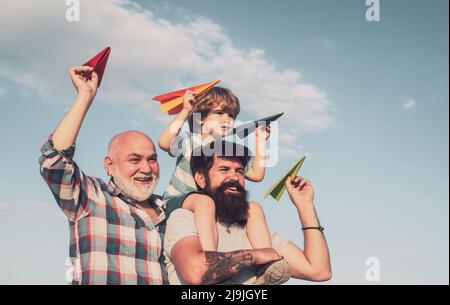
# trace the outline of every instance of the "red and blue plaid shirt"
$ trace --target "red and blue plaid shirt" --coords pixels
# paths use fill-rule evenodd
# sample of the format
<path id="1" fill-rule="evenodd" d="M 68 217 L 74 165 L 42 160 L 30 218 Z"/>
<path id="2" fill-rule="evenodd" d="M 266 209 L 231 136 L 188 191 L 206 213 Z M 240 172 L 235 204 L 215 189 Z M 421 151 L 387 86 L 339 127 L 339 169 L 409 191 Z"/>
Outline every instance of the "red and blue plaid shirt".
<path id="1" fill-rule="evenodd" d="M 75 151 L 75 145 L 65 150 L 60 151 L 55 149 L 50 136 L 48 140 L 41 149 L 42 155 L 39 160 L 41 175 L 50 188 L 59 206 L 68 219 L 70 230 L 70 255 L 74 268 L 72 284 L 167 284 L 167 278 L 162 253 L 162 243 L 164 239 L 165 219 L 161 198 L 154 195 L 149 199 L 158 212 L 158 219 L 152 220 L 145 210 L 128 199 L 111 181 L 107 184 L 102 180 L 98 178 L 86 176 L 72 159 Z"/>

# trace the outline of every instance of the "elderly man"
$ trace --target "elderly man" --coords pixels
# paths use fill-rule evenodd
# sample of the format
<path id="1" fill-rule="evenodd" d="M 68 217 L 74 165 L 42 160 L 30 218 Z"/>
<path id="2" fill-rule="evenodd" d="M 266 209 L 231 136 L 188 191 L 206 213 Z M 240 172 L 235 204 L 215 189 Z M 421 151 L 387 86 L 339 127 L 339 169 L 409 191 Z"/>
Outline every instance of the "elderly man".
<path id="1" fill-rule="evenodd" d="M 314 281 L 325 281 L 331 279 L 331 269 L 328 248 L 314 206 L 314 193 L 310 182 L 299 176 L 291 182 L 289 177 L 285 184 L 290 197 L 298 212 L 304 234 L 304 250 L 275 233 L 272 233 L 272 248 L 262 249 L 252 249 L 245 230 L 249 214 L 248 209 L 259 207 L 256 203 L 247 201 L 247 192 L 244 187 L 244 169 L 249 159 L 247 149 L 234 143 L 225 142 L 212 150 L 203 148 L 193 156 L 190 162 L 195 181 L 201 192 L 194 192 L 173 200 L 171 206 L 186 207 L 194 202 L 215 205 L 219 241 L 217 251 L 203 251 L 198 236 L 193 213 L 186 209 L 177 209 L 172 212 L 167 222 L 164 248 L 170 284 L 214 284 L 218 283 L 237 284 L 252 284 L 278 282 L 276 278 L 263 278 L 265 277 L 283 277 L 287 273 L 296 278 Z M 287 261 L 288 271 L 281 268 L 271 273 L 265 273 L 265 266 L 274 266 L 276 261 Z M 244 152 L 239 155 L 233 152 Z M 279 267 L 284 267 L 280 262 Z"/>
<path id="2" fill-rule="evenodd" d="M 110 141 L 107 155 L 104 160 L 104 167 L 111 178 L 108 184 L 98 178 L 86 176 L 73 160 L 75 141 L 84 118 L 96 94 L 98 81 L 98 77 L 91 67 L 72 67 L 70 74 L 78 95 L 67 114 L 41 149 L 40 170 L 43 178 L 50 188 L 60 208 L 69 220 L 70 234 L 70 256 L 74 265 L 73 284 L 162 284 L 166 282 L 165 272 L 161 261 L 163 225 L 165 218 L 160 197 L 152 194 L 158 181 L 159 169 L 155 147 L 151 139 L 146 135 L 137 131 L 129 131 L 118 134 Z M 90 79 L 85 78 L 86 72 L 93 72 Z"/>

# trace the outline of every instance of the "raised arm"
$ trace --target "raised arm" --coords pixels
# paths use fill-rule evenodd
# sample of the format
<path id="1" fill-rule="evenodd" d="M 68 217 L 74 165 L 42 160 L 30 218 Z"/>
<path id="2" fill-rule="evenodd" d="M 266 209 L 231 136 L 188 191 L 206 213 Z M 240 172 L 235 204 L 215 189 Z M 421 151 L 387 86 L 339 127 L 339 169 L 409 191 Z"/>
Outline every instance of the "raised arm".
<path id="1" fill-rule="evenodd" d="M 247 267 L 254 265 L 259 265 L 274 261 L 280 258 L 276 252 L 272 248 L 248 250 L 242 250 L 231 252 L 227 252 L 203 251 L 199 240 L 197 236 L 188 236 L 179 240 L 173 247 L 171 251 L 171 257 L 177 271 L 186 283 L 191 285 L 210 284 L 214 284 L 219 283 L 231 278 L 234 274 Z"/>
<path id="2" fill-rule="evenodd" d="M 81 75 L 84 72 L 89 72 L 93 69 L 89 67 L 75 67 L 70 70 L 72 81 L 78 93 L 78 95 L 68 112 L 59 124 L 53 134 L 43 146 L 41 149 L 41 157 L 39 158 L 40 172 L 44 180 L 48 185 L 60 208 L 70 221 L 74 222 L 90 213 L 92 204 L 96 200 L 91 200 L 90 196 L 97 193 L 91 191 L 100 189 L 100 182 L 93 178 L 86 176 L 73 160 L 74 150 L 74 144 L 84 117 L 89 108 L 96 93 L 98 80 L 96 73 L 94 71 L 89 81 Z"/>
<path id="3" fill-rule="evenodd" d="M 158 142 L 159 147 L 164 151 L 169 152 L 172 144 L 174 140 L 178 135 L 183 125 L 188 118 L 193 106 L 195 99 L 191 91 L 187 90 L 183 98 L 183 108 L 171 122 L 166 126 L 161 135 Z"/>
<path id="4" fill-rule="evenodd" d="M 313 281 L 328 281 L 332 276 L 330 259 L 328 247 L 322 230 L 312 229 L 309 230 L 304 230 L 304 251 L 292 243 L 287 244 L 278 250 L 278 254 L 284 257 L 290 265 L 292 276 L 296 278 Z M 300 219 L 303 228 L 310 227 L 320 227 L 320 223 L 317 216 L 314 206 L 314 193 L 310 182 L 302 177 L 297 177 L 292 185 L 289 177 L 286 182 L 286 186 L 290 197 L 297 209 Z"/>
<path id="5" fill-rule="evenodd" d="M 255 140 L 255 156 L 253 161 L 252 166 L 246 174 L 246 179 L 255 182 L 259 182 L 263 180 L 265 175 L 266 159 L 266 153 L 267 141 L 270 136 L 270 126 L 265 127 L 263 126 L 256 129 Z"/>
<path id="6" fill-rule="evenodd" d="M 97 92 L 98 78 L 97 74 L 93 72 L 93 68 L 86 66 L 81 67 L 74 67 L 70 69 L 70 76 L 78 94 L 75 100 L 67 113 L 54 132 L 52 138 L 55 149 L 63 150 L 68 148 L 74 144 L 84 118 Z M 92 72 L 91 79 L 87 79 L 81 75 L 87 72 Z"/>

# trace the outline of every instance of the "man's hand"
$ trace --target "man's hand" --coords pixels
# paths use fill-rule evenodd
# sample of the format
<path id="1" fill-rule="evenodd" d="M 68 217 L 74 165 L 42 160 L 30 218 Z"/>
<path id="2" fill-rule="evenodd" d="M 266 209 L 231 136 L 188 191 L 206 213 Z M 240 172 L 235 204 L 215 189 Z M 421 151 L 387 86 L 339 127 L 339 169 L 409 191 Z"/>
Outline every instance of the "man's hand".
<path id="1" fill-rule="evenodd" d="M 289 176 L 285 182 L 287 190 L 292 202 L 298 207 L 301 205 L 313 203 L 314 197 L 314 192 L 310 181 L 302 177 L 298 176 L 292 182 Z"/>
<path id="2" fill-rule="evenodd" d="M 89 98 L 92 99 L 95 97 L 97 91 L 98 85 L 98 76 L 92 67 L 86 66 L 79 66 L 70 68 L 70 74 L 73 84 L 77 91 L 79 95 L 88 95 Z M 89 73 L 91 73 L 90 80 L 85 76 Z"/>
<path id="3" fill-rule="evenodd" d="M 184 95 L 183 98 L 183 109 L 189 112 L 193 109 L 193 106 L 195 102 L 195 98 L 192 91 L 188 90 L 187 90 Z"/>
<path id="4" fill-rule="evenodd" d="M 253 263 L 256 265 L 260 265 L 264 264 L 281 259 L 281 258 L 274 249 L 270 248 L 263 248 L 259 249 L 253 249 L 252 251 L 253 259 Z"/>

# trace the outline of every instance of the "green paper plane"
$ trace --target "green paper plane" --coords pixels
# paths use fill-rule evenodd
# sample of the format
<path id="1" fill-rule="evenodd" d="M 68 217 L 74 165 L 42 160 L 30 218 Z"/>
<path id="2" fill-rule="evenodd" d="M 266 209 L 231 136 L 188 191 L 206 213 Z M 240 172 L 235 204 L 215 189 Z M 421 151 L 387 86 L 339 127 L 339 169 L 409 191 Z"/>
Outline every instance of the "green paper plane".
<path id="1" fill-rule="evenodd" d="M 303 156 L 289 171 L 286 175 L 285 175 L 272 186 L 267 192 L 264 197 L 265 198 L 269 195 L 270 195 L 277 201 L 279 201 L 284 193 L 286 189 L 285 182 L 288 177 L 290 177 L 292 181 L 297 175 L 304 160 L 305 160 L 306 156 Z"/>

